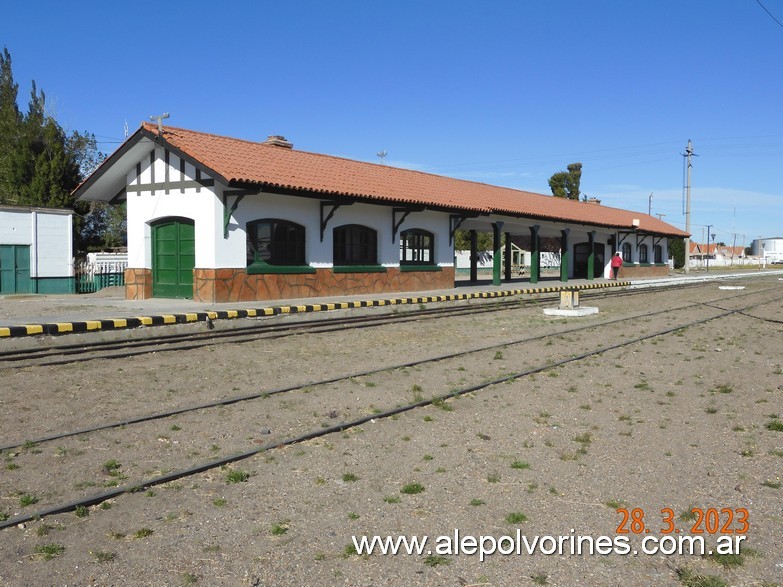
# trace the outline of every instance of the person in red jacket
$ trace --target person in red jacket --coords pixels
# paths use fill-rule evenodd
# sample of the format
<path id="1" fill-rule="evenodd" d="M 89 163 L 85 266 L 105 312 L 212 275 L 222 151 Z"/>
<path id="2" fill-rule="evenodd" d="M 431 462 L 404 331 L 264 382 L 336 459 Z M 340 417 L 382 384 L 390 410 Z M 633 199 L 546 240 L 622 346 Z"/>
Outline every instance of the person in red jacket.
<path id="1" fill-rule="evenodd" d="M 612 258 L 611 261 L 612 279 L 617 279 L 619 271 L 623 264 L 623 261 L 620 252 L 616 252 Z"/>

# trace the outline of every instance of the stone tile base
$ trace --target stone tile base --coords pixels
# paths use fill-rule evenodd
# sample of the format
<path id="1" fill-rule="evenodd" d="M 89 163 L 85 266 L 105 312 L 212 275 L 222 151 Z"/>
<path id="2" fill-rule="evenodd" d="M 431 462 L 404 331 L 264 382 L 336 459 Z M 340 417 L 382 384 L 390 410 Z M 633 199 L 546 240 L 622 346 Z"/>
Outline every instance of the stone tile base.
<path id="1" fill-rule="evenodd" d="M 317 269 L 314 274 L 268 274 L 248 275 L 244 269 L 194 269 L 194 301 L 209 303 L 239 302 L 352 295 L 381 294 L 446 289 L 454 287 L 454 267 L 445 267 L 440 271 L 412 271 L 400 272 L 399 268 L 391 268 L 381 273 L 333 273 L 331 269 Z"/>
<path id="2" fill-rule="evenodd" d="M 647 265 L 641 266 L 633 264 L 625 264 L 620 269 L 618 275 L 618 279 L 644 278 L 647 277 L 667 277 L 669 274 L 669 265 L 664 265 L 660 266 L 656 265 Z"/>
<path id="3" fill-rule="evenodd" d="M 141 268 L 127 268 L 124 273 L 125 277 L 125 298 L 131 300 L 140 300 L 152 298 L 152 273 L 151 269 Z"/>

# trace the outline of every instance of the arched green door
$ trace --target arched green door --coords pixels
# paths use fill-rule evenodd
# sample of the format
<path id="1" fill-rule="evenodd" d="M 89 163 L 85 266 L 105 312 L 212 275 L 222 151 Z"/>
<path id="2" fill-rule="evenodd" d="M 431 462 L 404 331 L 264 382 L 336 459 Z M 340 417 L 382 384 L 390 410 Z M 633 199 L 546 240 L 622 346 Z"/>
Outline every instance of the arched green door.
<path id="1" fill-rule="evenodd" d="M 193 298 L 193 270 L 195 266 L 195 238 L 193 221 L 185 218 L 167 218 L 156 222 L 152 226 L 152 282 L 153 297 L 176 298 Z"/>

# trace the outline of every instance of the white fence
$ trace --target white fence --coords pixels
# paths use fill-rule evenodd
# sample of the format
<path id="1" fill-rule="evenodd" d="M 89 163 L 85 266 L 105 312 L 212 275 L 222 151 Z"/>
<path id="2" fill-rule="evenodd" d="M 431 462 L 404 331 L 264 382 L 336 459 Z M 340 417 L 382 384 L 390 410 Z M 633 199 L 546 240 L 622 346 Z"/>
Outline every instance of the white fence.
<path id="1" fill-rule="evenodd" d="M 559 269 L 561 262 L 561 254 L 558 252 L 548 252 L 544 251 L 540 253 L 540 268 Z M 456 270 L 463 272 L 470 269 L 470 251 L 455 251 Z M 480 270 L 492 270 L 493 266 L 493 255 L 491 251 L 478 252 L 477 268 Z M 530 252 L 520 250 L 518 255 L 514 258 L 513 263 L 516 265 L 518 261 L 528 267 L 530 263 Z"/>
<path id="2" fill-rule="evenodd" d="M 111 286 L 124 286 L 124 273 L 127 266 L 127 253 L 88 253 L 86 261 L 74 262 L 74 269 L 76 293 L 92 293 Z"/>

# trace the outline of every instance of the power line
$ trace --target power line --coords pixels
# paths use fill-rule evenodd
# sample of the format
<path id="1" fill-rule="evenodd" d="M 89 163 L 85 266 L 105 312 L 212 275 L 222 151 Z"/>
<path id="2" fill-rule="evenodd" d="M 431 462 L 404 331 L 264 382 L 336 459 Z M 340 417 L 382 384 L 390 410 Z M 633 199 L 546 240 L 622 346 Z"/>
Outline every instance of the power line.
<path id="1" fill-rule="evenodd" d="M 760 0 L 756 0 L 760 7 L 768 14 L 770 18 L 780 26 L 783 28 L 783 23 L 782 23 L 764 6 Z"/>

